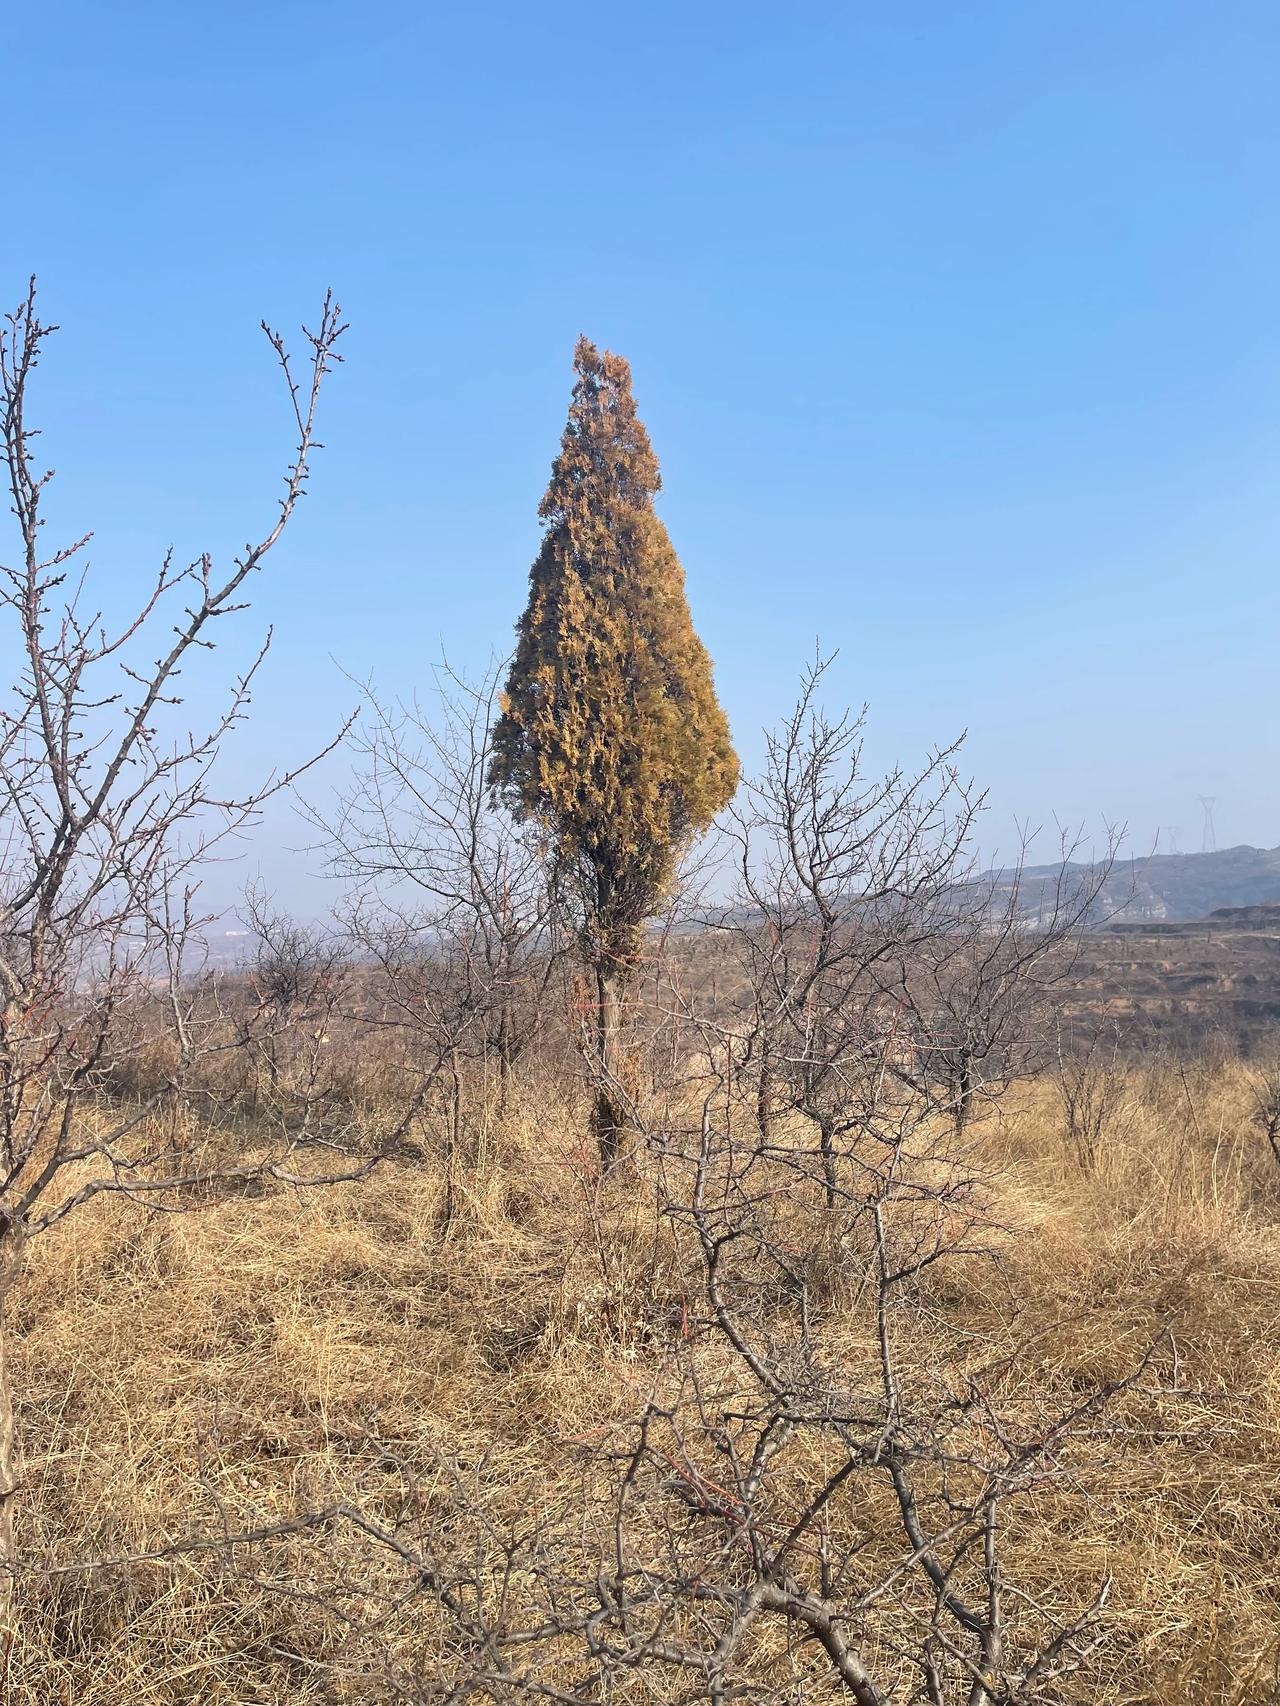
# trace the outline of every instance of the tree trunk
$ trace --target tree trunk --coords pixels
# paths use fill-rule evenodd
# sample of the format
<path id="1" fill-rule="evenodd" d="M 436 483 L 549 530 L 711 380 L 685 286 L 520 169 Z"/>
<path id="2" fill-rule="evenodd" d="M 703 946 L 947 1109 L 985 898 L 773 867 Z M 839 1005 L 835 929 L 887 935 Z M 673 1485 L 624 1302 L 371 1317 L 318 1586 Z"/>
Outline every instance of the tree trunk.
<path id="1" fill-rule="evenodd" d="M 773 1121 L 773 1103 L 774 1075 L 769 1047 L 766 1043 L 761 1050 L 760 1068 L 757 1083 L 756 1110 L 758 1128 L 762 1139 L 768 1140 L 771 1134 Z"/>
<path id="2" fill-rule="evenodd" d="M 509 1109 L 511 1083 L 514 1061 L 514 1025 L 512 1021 L 510 1003 L 503 1002 L 497 1044 L 499 1067 L 499 1114 L 505 1117 Z"/>
<path id="3" fill-rule="evenodd" d="M 954 1095 L 953 1117 L 955 1132 L 958 1137 L 963 1135 L 968 1122 L 973 1091 L 973 1077 L 970 1057 L 966 1054 L 962 1060 L 953 1085 Z"/>
<path id="4" fill-rule="evenodd" d="M 596 967 L 597 1001 L 597 1082 L 593 1123 L 603 1172 L 611 1171 L 621 1159 L 628 1120 L 622 1086 L 624 1081 L 622 1054 L 619 1035 L 625 980 L 624 968 L 606 965 Z"/>
<path id="5" fill-rule="evenodd" d="M 17 1561 L 14 1530 L 14 1510 L 17 1490 L 19 1457 L 16 1419 L 5 1354 L 7 1330 L 0 1320 L 0 1692 L 8 1673 L 14 1635 L 13 1612 L 15 1573 Z M 0 1290 L 0 1304 L 4 1294 Z"/>
<path id="6" fill-rule="evenodd" d="M 824 1124 L 820 1128 L 820 1147 L 823 1167 L 825 1204 L 828 1209 L 834 1209 L 838 1201 L 837 1161 L 834 1140 L 834 1133 L 830 1127 Z"/>
<path id="7" fill-rule="evenodd" d="M 452 1225 L 456 1210 L 456 1175 L 463 1134 L 463 1089 L 457 1049 L 450 1051 L 449 1102 L 446 1116 L 445 1155 L 445 1193 L 442 1211 L 442 1224 L 446 1230 Z"/>

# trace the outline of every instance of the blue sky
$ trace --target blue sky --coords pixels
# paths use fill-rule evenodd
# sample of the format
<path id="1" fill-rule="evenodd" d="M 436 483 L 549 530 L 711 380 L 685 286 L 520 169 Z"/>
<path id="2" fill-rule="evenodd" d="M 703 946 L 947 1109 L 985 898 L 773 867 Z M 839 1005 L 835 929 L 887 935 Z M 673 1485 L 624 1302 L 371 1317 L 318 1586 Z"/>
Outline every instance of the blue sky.
<path id="1" fill-rule="evenodd" d="M 227 653 L 235 660 L 274 622 L 275 654 L 229 766 L 240 775 L 304 751 L 352 699 L 343 668 L 398 693 L 426 680 L 442 643 L 465 665 L 507 646 L 538 540 L 536 509 L 563 420 L 577 332 L 628 355 L 666 482 L 661 502 L 744 759 L 759 756 L 759 726 L 782 712 L 816 637 L 841 652 L 832 693 L 871 705 L 871 756 L 905 759 L 967 727 L 969 768 L 992 791 L 988 845 L 1007 846 L 1013 821 L 1128 822 L 1134 847 L 1201 845 L 1199 794 L 1216 795 L 1217 842 L 1280 843 L 1276 667 L 1280 614 L 1280 10 L 1244 3 L 899 4 L 467 5 L 222 0 L 195 5 L 50 0 L 6 12 L 8 126 L 22 153 L 6 195 L 0 288 L 15 301 L 33 268 L 62 333 L 42 375 L 46 449 L 59 471 L 58 521 L 96 531 L 93 566 L 113 598 L 165 548 L 226 550 L 261 527 L 289 441 L 258 319 L 294 326 L 333 284 L 351 317 L 346 366 L 331 384 L 312 496 Z M 277 813 L 247 859 L 285 899 L 315 905 L 314 860 L 283 851 L 304 833 Z"/>

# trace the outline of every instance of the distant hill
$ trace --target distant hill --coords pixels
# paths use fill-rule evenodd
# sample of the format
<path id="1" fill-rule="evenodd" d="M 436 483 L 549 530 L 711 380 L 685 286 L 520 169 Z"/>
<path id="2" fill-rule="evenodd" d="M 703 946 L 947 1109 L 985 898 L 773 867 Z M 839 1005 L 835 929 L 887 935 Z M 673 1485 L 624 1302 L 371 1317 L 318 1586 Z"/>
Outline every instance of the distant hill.
<path id="1" fill-rule="evenodd" d="M 1280 902 L 1280 847 L 1265 850 L 1244 845 L 1215 851 L 1189 854 L 1161 854 L 1118 860 L 1105 881 L 1090 921 L 1095 928 L 1112 924 L 1175 923 L 1202 919 L 1225 908 L 1249 908 Z M 1041 916 L 1051 907 L 1053 894 L 1065 870 L 1067 882 L 1090 877 L 1090 865 L 1027 867 L 1020 877 L 1020 907 L 1027 918 Z M 1004 887 L 1004 873 L 993 873 L 998 889 Z"/>

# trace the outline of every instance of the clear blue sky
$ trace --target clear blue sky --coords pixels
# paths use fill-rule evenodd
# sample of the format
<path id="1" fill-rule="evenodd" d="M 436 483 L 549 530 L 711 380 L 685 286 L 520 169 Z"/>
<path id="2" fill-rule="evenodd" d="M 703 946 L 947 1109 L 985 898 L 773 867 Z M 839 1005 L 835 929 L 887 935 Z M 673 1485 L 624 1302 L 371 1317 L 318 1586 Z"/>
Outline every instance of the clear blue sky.
<path id="1" fill-rule="evenodd" d="M 527 5 L 50 0 L 5 10 L 6 122 L 11 141 L 0 286 L 15 301 L 32 268 L 63 334 L 45 369 L 43 414 L 67 527 L 95 527 L 94 566 L 113 583 L 149 573 L 163 547 L 226 549 L 262 525 L 288 438 L 258 319 L 296 325 L 332 282 L 351 315 L 346 364 L 331 386 L 313 492 L 236 645 L 274 621 L 278 642 L 235 768 L 303 751 L 351 699 L 338 665 L 401 692 L 424 680 L 442 641 L 464 663 L 507 645 L 537 544 L 536 508 L 561 428 L 578 331 L 627 355 L 666 479 L 662 506 L 744 758 L 759 755 L 758 726 L 783 710 L 816 636 L 842 651 L 835 692 L 871 704 L 876 758 L 904 757 L 967 726 L 970 769 L 992 789 L 991 844 L 1007 844 L 1011 821 L 1126 819 L 1140 851 L 1167 825 L 1200 846 L 1199 794 L 1216 794 L 1218 842 L 1280 843 L 1280 577 L 1280 11 L 1272 4 L 1071 0 L 1067 3 Z M 252 856 L 286 899 L 315 892 L 280 846 L 301 834 L 277 818 Z"/>

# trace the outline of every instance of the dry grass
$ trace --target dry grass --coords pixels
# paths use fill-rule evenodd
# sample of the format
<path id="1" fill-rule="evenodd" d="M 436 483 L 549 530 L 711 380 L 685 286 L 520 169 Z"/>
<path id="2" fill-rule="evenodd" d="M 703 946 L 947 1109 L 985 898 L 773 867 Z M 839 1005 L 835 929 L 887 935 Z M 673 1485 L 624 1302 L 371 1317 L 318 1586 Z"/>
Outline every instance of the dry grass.
<path id="1" fill-rule="evenodd" d="M 441 1228 L 442 1177 L 430 1161 L 386 1167 L 361 1186 L 220 1200 L 187 1215 L 147 1218 L 124 1203 L 95 1205 L 37 1242 L 10 1305 L 9 1327 L 26 1449 L 21 1535 L 28 1563 L 6 1698 L 23 1703 L 307 1702 L 390 1699 L 353 1650 L 348 1678 L 311 1663 L 344 1651 L 341 1620 L 304 1590 L 378 1565 L 358 1539 L 331 1528 L 224 1555 L 216 1549 L 85 1572 L 84 1559 L 135 1554 L 190 1535 L 249 1528 L 345 1498 L 386 1517 L 405 1496 L 406 1464 L 429 1483 L 437 1450 L 481 1477 L 494 1510 L 523 1513 L 572 1495 L 583 1470 L 576 1440 L 638 1406 L 664 1333 L 682 1308 L 668 1235 L 639 1187 L 601 1199 L 562 1113 L 532 1097 L 532 1107 L 490 1130 L 453 1226 Z M 1100 1575 L 1113 1575 L 1115 1634 L 1101 1672 L 1062 1697 L 1073 1702 L 1259 1706 L 1280 1696 L 1280 1174 L 1255 1127 L 1243 1073 L 1223 1068 L 1130 1075 L 1115 1126 L 1091 1170 L 1072 1154 L 1051 1086 L 1034 1085 L 979 1130 L 1008 1237 L 1003 1270 L 956 1268 L 923 1302 L 919 1357 L 941 1356 L 948 1332 L 976 1337 L 986 1356 L 1022 1344 L 1015 1377 L 1033 1398 L 1120 1373 L 1166 1325 L 1177 1347 L 1164 1442 L 1113 1440 L 1108 1492 L 1055 1487 L 1024 1508 L 1015 1551 L 1036 1578 L 1087 1601 Z M 435 1638 L 418 1601 L 387 1623 L 387 1643 L 408 1653 Z M 858 1327 L 850 1323 L 845 1351 L 858 1355 Z"/>

